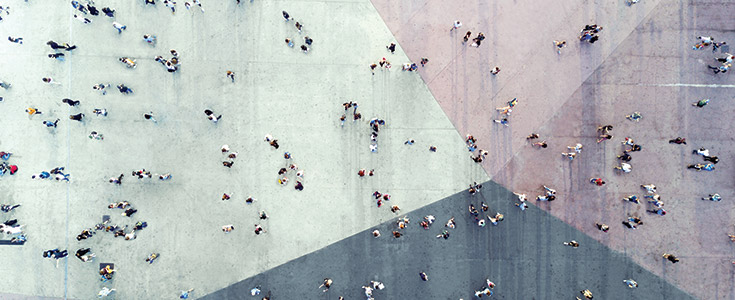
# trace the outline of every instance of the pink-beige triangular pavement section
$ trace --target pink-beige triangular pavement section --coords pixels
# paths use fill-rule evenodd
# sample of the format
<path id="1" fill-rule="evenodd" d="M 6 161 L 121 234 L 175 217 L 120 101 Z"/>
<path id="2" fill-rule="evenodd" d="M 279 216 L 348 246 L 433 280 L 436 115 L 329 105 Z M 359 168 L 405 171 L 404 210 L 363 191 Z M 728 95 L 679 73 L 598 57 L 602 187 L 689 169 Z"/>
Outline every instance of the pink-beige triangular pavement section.
<path id="1" fill-rule="evenodd" d="M 490 151 L 489 157 L 483 164 L 491 177 L 501 169 L 525 143 L 524 137 L 533 129 L 546 123 L 548 115 L 553 114 L 602 62 L 649 13 L 660 1 L 645 1 L 629 7 L 622 1 L 599 2 L 587 0 L 577 0 L 560 2 L 523 0 L 514 2 L 498 1 L 491 2 L 475 0 L 458 3 L 442 1 L 396 1 L 372 0 L 373 4 L 395 36 L 399 45 L 412 60 L 418 62 L 423 56 L 430 60 L 419 72 L 439 104 L 462 135 L 471 134 L 479 139 L 478 147 Z M 515 107 L 509 129 L 500 127 L 491 120 L 500 118 L 494 108 L 504 106 L 508 101 L 517 97 L 520 103 Z M 592 22 L 603 26 L 600 41 L 595 44 L 581 43 L 577 40 L 581 27 Z M 462 38 L 468 30 L 473 38 L 481 31 L 487 37 L 479 47 L 471 47 L 472 40 L 464 44 Z M 558 56 L 552 40 L 566 40 L 568 45 Z M 459 20 L 463 25 L 457 30 L 451 31 L 454 20 Z M 502 71 L 497 75 L 491 75 L 489 71 L 497 65 Z"/>
<path id="2" fill-rule="evenodd" d="M 561 194 L 557 201 L 539 205 L 563 220 L 614 249 L 625 253 L 640 265 L 701 299 L 730 299 L 735 297 L 733 289 L 733 244 L 727 235 L 735 233 L 732 202 L 701 200 L 717 192 L 725 199 L 735 198 L 731 157 L 735 155 L 735 143 L 730 134 L 735 128 L 731 117 L 735 111 L 730 101 L 735 90 L 735 77 L 714 75 L 705 65 L 715 63 L 713 58 L 725 56 L 719 51 L 692 51 L 696 36 L 707 34 L 724 41 L 735 37 L 730 31 L 735 29 L 735 21 L 728 17 L 728 12 L 735 8 L 735 3 L 682 2 L 681 5 L 661 5 L 617 49 L 537 132 L 550 143 L 548 149 L 535 149 L 528 145 L 515 155 L 508 165 L 494 176 L 494 180 L 513 190 L 537 194 L 542 184 L 553 186 Z M 644 199 L 640 205 L 622 201 L 624 197 L 631 195 L 643 196 L 647 194 L 639 185 L 650 183 L 656 185 L 667 214 L 663 217 L 646 212 L 655 208 Z M 643 151 L 631 153 L 633 170 L 628 174 L 613 169 L 621 164 L 617 157 L 625 149 L 622 142 L 626 136 L 643 146 Z M 699 172 L 686 168 L 690 164 L 707 163 L 691 152 L 701 146 L 723 159 L 712 172 Z M 584 144 L 583 152 L 573 162 L 563 158 L 560 153 L 576 143 Z M 613 140 L 597 142 L 596 127 L 603 124 L 613 125 Z M 634 231 L 620 224 L 629 216 L 640 216 L 644 223 Z M 682 261 L 674 265 L 660 259 L 663 252 L 675 253 Z M 639 122 L 628 121 L 624 116 L 637 110 L 644 116 Z M 691 105 L 702 98 L 711 98 L 711 103 L 702 109 Z M 609 224 L 612 229 L 606 233 L 601 232 L 593 225 L 597 222 Z M 687 137 L 687 145 L 670 144 L 669 140 L 678 137 Z M 588 182 L 592 178 L 603 178 L 607 183 L 600 187 Z"/>
<path id="3" fill-rule="evenodd" d="M 525 192 L 534 198 L 542 184 L 554 186 L 560 193 L 558 201 L 539 206 L 614 249 L 625 253 L 646 268 L 702 299 L 719 299 L 733 297 L 732 284 L 731 245 L 725 233 L 732 230 L 731 206 L 699 200 L 710 193 L 719 192 L 725 199 L 732 198 L 732 172 L 726 160 L 717 166 L 719 175 L 687 172 L 686 164 L 701 162 L 701 157 L 690 156 L 694 147 L 705 146 L 725 157 L 732 139 L 724 135 L 722 122 L 703 122 L 708 119 L 727 120 L 732 110 L 720 102 L 716 118 L 709 118 L 706 110 L 692 110 L 691 101 L 732 90 L 731 80 L 712 76 L 705 64 L 713 64 L 711 52 L 691 52 L 691 46 L 698 35 L 716 35 L 722 41 L 735 26 L 726 13 L 734 4 L 723 5 L 723 1 L 705 2 L 679 1 L 658 6 L 659 1 L 646 1 L 627 7 L 623 2 L 595 3 L 591 1 L 490 3 L 475 1 L 452 4 L 434 1 L 394 2 L 372 0 L 406 53 L 414 62 L 425 56 L 431 60 L 420 72 L 435 97 L 461 134 L 471 134 L 478 138 L 480 148 L 491 152 L 483 166 L 493 179 L 512 190 Z M 667 216 L 647 215 L 645 206 L 622 202 L 621 198 L 633 193 L 643 197 L 639 184 L 655 182 L 665 193 Z M 634 153 L 633 174 L 618 174 L 613 171 L 623 136 L 630 136 L 644 145 L 644 152 Z M 595 22 L 604 27 L 600 41 L 594 44 L 579 43 L 576 37 L 581 26 Z M 491 121 L 500 118 L 494 108 L 517 96 L 521 103 L 514 108 L 510 127 L 505 128 Z M 596 127 L 602 123 L 615 125 L 614 140 L 596 144 Z M 479 48 L 462 45 L 462 37 L 470 29 L 473 38 L 480 30 L 488 37 Z M 524 137 L 535 130 L 551 145 L 546 149 L 533 149 Z M 579 158 L 570 162 L 560 155 L 578 141 L 586 146 Z M 629 215 L 642 216 L 645 224 L 635 231 L 623 228 L 621 222 Z M 663 251 L 674 252 L 683 259 L 675 265 L 662 261 Z M 668 144 L 668 138 L 687 136 L 691 142 L 683 148 Z M 640 110 L 646 116 L 639 124 L 625 120 L 624 115 Z M 557 55 L 552 44 L 553 39 L 567 39 L 568 46 Z M 600 188 L 589 183 L 590 177 L 604 177 L 608 183 Z M 604 222 L 612 227 L 606 234 L 598 231 L 594 222 Z M 463 24 L 459 31 L 449 32 L 453 20 L 460 20 Z M 502 72 L 494 77 L 488 71 L 497 64 Z"/>

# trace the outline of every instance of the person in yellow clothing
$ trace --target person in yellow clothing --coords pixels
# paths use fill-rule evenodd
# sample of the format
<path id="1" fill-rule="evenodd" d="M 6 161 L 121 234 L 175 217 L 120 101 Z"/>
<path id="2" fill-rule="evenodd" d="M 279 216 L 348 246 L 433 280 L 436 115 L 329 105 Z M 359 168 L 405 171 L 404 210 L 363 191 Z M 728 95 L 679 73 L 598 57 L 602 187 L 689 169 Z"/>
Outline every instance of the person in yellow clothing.
<path id="1" fill-rule="evenodd" d="M 25 110 L 29 115 L 30 116 L 31 116 L 35 114 L 39 114 L 43 113 L 39 111 L 35 108 L 30 107 Z"/>

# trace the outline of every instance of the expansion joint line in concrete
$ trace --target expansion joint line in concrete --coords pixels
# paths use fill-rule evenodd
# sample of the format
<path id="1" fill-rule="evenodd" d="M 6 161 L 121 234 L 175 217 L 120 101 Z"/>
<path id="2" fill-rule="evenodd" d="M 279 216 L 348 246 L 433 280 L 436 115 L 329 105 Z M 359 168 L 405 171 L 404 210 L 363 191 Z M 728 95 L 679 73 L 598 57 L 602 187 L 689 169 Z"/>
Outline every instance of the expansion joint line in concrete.
<path id="1" fill-rule="evenodd" d="M 671 83 L 669 84 L 615 84 L 618 85 L 632 85 L 637 86 L 660 87 L 691 87 L 712 88 L 735 88 L 735 85 L 727 84 L 698 84 L 676 83 Z"/>
<path id="2" fill-rule="evenodd" d="M 635 25 L 629 34 L 618 43 L 615 47 L 600 63 L 597 67 L 595 71 L 592 71 L 584 80 L 580 81 L 580 83 L 574 91 L 580 89 L 589 78 L 594 75 L 596 70 L 605 63 L 617 50 L 624 41 L 628 39 L 644 21 L 648 20 L 651 14 L 656 11 L 657 7 L 661 5 L 661 2 L 659 2 L 641 19 L 639 23 Z M 551 117 L 547 118 L 547 122 L 543 123 L 532 131 L 535 132 L 547 125 L 551 120 L 558 116 L 559 113 L 563 111 L 562 107 L 565 107 L 572 97 L 571 96 L 575 93 L 571 93 L 569 97 L 561 105 L 555 106 L 557 108 Z M 506 161 L 501 168 L 495 170 L 495 174 L 489 174 L 491 181 L 500 170 L 506 169 L 512 160 L 519 154 L 521 150 L 520 149 L 512 155 L 512 158 Z"/>
<path id="3" fill-rule="evenodd" d="M 69 237 L 70 215 L 70 188 L 71 190 L 70 182 L 66 181 L 66 224 L 65 245 L 65 249 L 69 252 Z M 68 299 L 68 279 L 69 257 L 66 257 L 64 267 L 64 299 Z M 70 126 L 66 126 L 67 130 L 67 155 L 65 167 L 69 167 L 71 152 L 71 146 L 70 137 L 71 133 Z M 67 77 L 68 75 L 67 84 L 67 95 L 71 97 L 72 65 L 72 59 L 69 59 Z M 72 19 L 74 14 L 73 7 L 69 6 L 69 11 L 69 43 L 73 43 L 72 25 L 73 21 Z M 71 114 L 71 105 L 67 110 Z"/>

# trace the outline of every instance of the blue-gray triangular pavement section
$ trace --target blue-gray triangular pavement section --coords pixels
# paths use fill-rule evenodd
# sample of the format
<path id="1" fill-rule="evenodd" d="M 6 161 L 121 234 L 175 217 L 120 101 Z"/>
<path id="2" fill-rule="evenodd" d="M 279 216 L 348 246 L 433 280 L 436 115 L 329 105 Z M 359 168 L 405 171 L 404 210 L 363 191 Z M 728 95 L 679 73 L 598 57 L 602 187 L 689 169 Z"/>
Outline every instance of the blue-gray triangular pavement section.
<path id="1" fill-rule="evenodd" d="M 385 289 L 374 292 L 375 299 L 474 299 L 474 291 L 484 286 L 486 277 L 495 283 L 493 299 L 572 299 L 585 289 L 590 289 L 596 299 L 694 299 L 690 295 L 641 267 L 621 253 L 612 250 L 560 220 L 533 205 L 523 212 L 514 205 L 515 195 L 495 182 L 485 182 L 480 194 L 471 195 L 466 191 L 451 196 L 407 214 L 410 220 L 409 227 L 400 231 L 405 235 L 396 239 L 390 233 L 397 228 L 395 220 L 377 226 L 383 236 L 376 238 L 372 236 L 371 229 L 336 242 L 324 248 L 205 296 L 201 299 L 254 299 L 250 294 L 251 287 L 260 286 L 264 293 L 270 290 L 273 299 L 336 299 L 340 296 L 350 299 L 365 299 L 361 286 L 375 280 L 385 283 Z M 474 204 L 479 210 L 481 201 L 489 205 L 489 210 L 483 215 L 494 215 L 497 210 L 506 216 L 496 227 L 488 222 L 486 227 L 479 227 L 468 211 L 469 204 Z M 450 229 L 450 239 L 436 238 L 452 215 L 457 223 L 456 229 Z M 427 231 L 417 224 L 426 215 L 435 215 L 436 221 Z M 334 283 L 327 293 L 322 292 L 319 286 L 324 278 L 332 278 Z M 635 279 L 640 287 L 632 289 L 622 282 L 629 278 Z M 562 242 L 576 240 L 581 244 L 578 248 L 564 246 Z M 626 230 L 621 223 L 610 224 L 610 230 Z M 668 269 L 678 267 L 661 259 L 661 264 Z M 419 277 L 419 272 L 426 272 L 429 280 L 425 282 Z M 242 259 L 254 259 L 243 252 Z M 298 245 L 281 245 L 285 247 L 298 247 Z"/>

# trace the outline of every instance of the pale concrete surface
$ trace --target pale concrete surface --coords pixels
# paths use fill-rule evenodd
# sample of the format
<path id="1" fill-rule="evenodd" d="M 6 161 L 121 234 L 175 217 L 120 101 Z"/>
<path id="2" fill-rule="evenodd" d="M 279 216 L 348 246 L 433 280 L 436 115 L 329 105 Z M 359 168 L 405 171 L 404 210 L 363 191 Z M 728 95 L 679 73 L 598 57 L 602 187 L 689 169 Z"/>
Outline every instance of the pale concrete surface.
<path id="1" fill-rule="evenodd" d="M 392 194 L 392 202 L 408 212 L 463 190 L 469 182 L 489 180 L 484 170 L 470 162 L 463 142 L 418 75 L 399 71 L 400 63 L 409 61 L 400 50 L 390 57 L 395 68 L 372 76 L 367 65 L 385 56 L 383 44 L 394 39 L 369 1 L 243 2 L 239 8 L 233 2 L 202 1 L 206 12 L 186 11 L 181 0 L 174 16 L 161 4 L 147 7 L 140 1 L 97 1 L 98 8 L 109 6 L 116 9 L 116 20 L 129 27 L 119 36 L 107 17 L 97 16 L 89 26 L 71 18 L 73 12 L 68 2 L 9 1 L 11 12 L 0 25 L 0 37 L 19 36 L 25 39 L 24 45 L 0 42 L 0 79 L 14 84 L 10 90 L 1 92 L 0 149 L 16 153 L 10 161 L 20 165 L 17 175 L 0 179 L 0 200 L 24 205 L 9 216 L 26 225 L 30 241 L 22 247 L 0 247 L 0 268 L 7 277 L 0 285 L 2 293 L 92 299 L 103 285 L 98 281 L 97 262 L 114 262 L 119 270 L 109 286 L 117 289 L 116 299 L 176 298 L 180 290 L 195 288 L 196 298 L 321 248 L 394 217 L 387 206 L 377 209 L 370 195 L 375 189 Z M 150 224 L 132 242 L 101 233 L 80 243 L 73 239 L 83 230 L 99 222 L 103 214 L 111 214 L 113 223 L 124 225 L 143 220 Z M 276 184 L 277 170 L 284 164 L 283 151 L 292 152 L 295 163 L 305 170 L 305 190 L 301 192 Z M 71 252 L 89 246 L 98 255 L 95 263 L 84 264 L 72 256 L 57 269 L 40 255 L 44 249 L 66 248 Z M 31 180 L 29 175 L 63 165 L 71 175 L 71 184 Z M 51 51 L 44 43 L 49 40 L 74 43 L 79 47 L 62 63 L 46 57 Z M 340 128 L 341 103 L 351 100 L 359 103 L 363 121 Z M 388 125 L 379 133 L 379 153 L 369 153 L 369 118 L 384 118 Z M 159 54 L 169 58 L 168 49 L 179 51 L 183 67 L 172 75 L 152 59 Z M 140 168 L 173 175 L 171 182 L 141 181 L 131 178 L 130 172 Z M 103 97 L 90 88 L 98 82 L 125 83 L 136 93 L 123 96 L 113 88 Z M 105 208 L 109 202 L 127 200 L 140 211 L 129 219 Z M 282 39 L 292 37 L 300 45 L 304 34 L 315 39 L 309 55 L 287 47 Z M 231 170 L 221 166 L 220 145 L 227 144 L 240 154 Z M 251 232 L 259 210 L 266 210 L 271 218 L 262 223 L 269 233 L 257 237 Z M 305 25 L 302 36 L 280 16 L 283 9 Z M 208 108 L 224 115 L 217 126 L 207 120 L 202 111 Z M 117 59 L 123 55 L 138 59 L 137 69 L 127 69 Z M 261 140 L 268 132 L 281 141 L 277 152 Z M 41 120 L 62 118 L 54 134 L 42 126 Z M 376 169 L 376 177 L 359 179 L 356 174 L 358 168 Z M 144 33 L 156 34 L 159 45 L 151 47 L 141 40 Z M 71 122 L 66 116 L 81 111 L 88 116 L 84 123 Z M 23 110 L 31 105 L 45 112 L 29 120 Z M 121 188 L 107 183 L 108 177 L 126 174 Z M 79 107 L 70 108 L 59 101 L 66 97 L 83 101 Z M 39 79 L 48 75 L 63 83 L 59 86 L 46 86 Z M 86 137 L 93 129 L 105 135 L 105 141 L 93 141 Z M 110 116 L 102 118 L 92 114 L 92 108 L 107 108 Z M 153 265 L 143 261 L 153 251 L 162 253 Z M 153 110 L 159 124 L 144 120 L 142 114 Z M 226 69 L 236 71 L 237 81 L 233 85 L 225 76 Z M 236 230 L 226 236 L 219 227 L 234 223 Z M 235 194 L 229 203 L 219 200 L 223 192 Z M 249 194 L 258 200 L 250 207 L 243 202 Z M 408 137 L 416 140 L 414 147 L 402 144 Z M 437 154 L 427 151 L 430 144 L 439 147 Z"/>
<path id="2" fill-rule="evenodd" d="M 375 280 L 385 283 L 385 289 L 373 292 L 376 299 L 475 299 L 473 292 L 483 286 L 487 277 L 495 283 L 494 295 L 488 299 L 574 299 L 582 289 L 590 289 L 596 299 L 694 299 L 691 296 L 638 265 L 623 253 L 614 251 L 533 205 L 523 212 L 514 206 L 515 195 L 496 183 L 486 182 L 480 194 L 472 196 L 464 191 L 406 214 L 411 222 L 398 240 L 389 233 L 397 228 L 395 220 L 391 220 L 304 256 L 208 295 L 203 299 L 259 299 L 250 296 L 250 289 L 260 285 L 263 294 L 271 291 L 273 299 L 336 299 L 340 296 L 350 299 L 365 299 L 361 286 Z M 506 218 L 496 226 L 478 227 L 468 212 L 467 204 L 471 203 L 478 207 L 483 201 L 491 208 L 483 215 L 493 215 L 499 210 Z M 447 240 L 434 238 L 445 229 L 444 224 L 451 217 L 455 217 L 457 224 Z M 427 231 L 418 224 L 426 214 L 436 216 L 436 221 Z M 318 288 L 324 278 L 330 278 L 334 281 L 328 292 L 324 293 Z M 621 281 L 632 277 L 640 286 L 631 290 Z M 574 239 L 581 244 L 579 248 L 564 247 L 563 242 Z M 371 232 L 375 227 L 383 233 L 379 238 L 374 238 Z M 426 272 L 429 280 L 423 283 L 418 272 Z"/>

